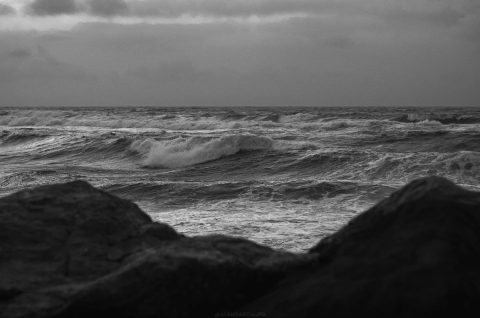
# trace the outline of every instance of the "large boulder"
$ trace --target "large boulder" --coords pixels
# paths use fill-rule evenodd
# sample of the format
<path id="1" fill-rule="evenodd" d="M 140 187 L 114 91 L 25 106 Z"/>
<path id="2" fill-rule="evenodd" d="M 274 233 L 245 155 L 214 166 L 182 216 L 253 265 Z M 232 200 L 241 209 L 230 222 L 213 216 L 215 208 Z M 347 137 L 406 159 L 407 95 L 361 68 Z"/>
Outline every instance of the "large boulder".
<path id="1" fill-rule="evenodd" d="M 154 222 L 134 204 L 98 190 L 83 182 L 46 186 L 20 192 L 0 199 L 0 317 L 14 318 L 77 317 L 217 317 L 240 316 L 273 317 L 349 317 L 353 316 L 396 317 L 472 316 L 480 314 L 480 194 L 465 190 L 442 178 L 432 177 L 414 181 L 353 220 L 338 232 L 324 239 L 307 254 L 299 255 L 274 250 L 243 239 L 218 235 L 187 238 L 167 225 Z"/>
<path id="2" fill-rule="evenodd" d="M 94 188 L 85 182 L 78 181 L 70 183 L 40 187 L 32 190 L 26 190 L 0 199 L 0 317 L 123 317 L 206 317 L 236 308 L 267 292 L 288 273 L 309 263 L 313 256 L 278 252 L 243 239 L 218 236 L 186 238 L 167 225 L 154 222 L 134 204 Z"/>
<path id="3" fill-rule="evenodd" d="M 278 288 L 242 309 L 247 312 L 263 312 L 269 317 L 428 317 L 471 317 L 480 315 L 480 193 L 468 191 L 443 178 L 431 177 L 412 182 L 372 208 L 355 218 L 341 230 L 323 240 L 310 251 L 317 259 L 317 264 L 310 269 L 303 270 L 286 278 Z"/>

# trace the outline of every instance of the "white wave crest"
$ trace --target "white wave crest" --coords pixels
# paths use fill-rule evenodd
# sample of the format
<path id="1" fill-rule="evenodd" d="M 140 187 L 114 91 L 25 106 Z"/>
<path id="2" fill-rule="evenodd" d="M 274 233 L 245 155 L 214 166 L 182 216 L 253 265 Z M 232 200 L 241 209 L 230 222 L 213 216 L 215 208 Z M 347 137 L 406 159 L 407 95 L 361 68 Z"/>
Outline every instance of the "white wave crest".
<path id="1" fill-rule="evenodd" d="M 131 149 L 144 154 L 145 156 L 144 164 L 149 167 L 162 167 L 175 168 L 189 166 L 218 159 L 222 157 L 232 155 L 242 150 L 260 150 L 271 149 L 273 146 L 273 140 L 267 137 L 252 135 L 230 135 L 208 140 L 201 137 L 194 137 L 187 139 L 181 138 L 169 141 L 156 141 L 151 139 L 132 143 Z"/>
<path id="2" fill-rule="evenodd" d="M 414 126 L 418 126 L 428 128 L 433 128 L 444 129 L 444 125 L 440 122 L 436 120 L 427 119 L 425 120 L 414 123 Z"/>

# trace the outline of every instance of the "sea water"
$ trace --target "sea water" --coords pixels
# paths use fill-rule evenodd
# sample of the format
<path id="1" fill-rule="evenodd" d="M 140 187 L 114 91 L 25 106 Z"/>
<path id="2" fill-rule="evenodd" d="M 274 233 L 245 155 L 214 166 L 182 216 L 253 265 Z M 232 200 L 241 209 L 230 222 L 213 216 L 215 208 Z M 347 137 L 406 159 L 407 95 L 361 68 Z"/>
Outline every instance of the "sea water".
<path id="1" fill-rule="evenodd" d="M 98 108 L 0 108 L 0 196 L 39 185 L 82 179 L 97 187 L 135 202 L 155 220 L 167 223 L 189 236 L 217 233 L 245 237 L 272 247 L 295 251 L 306 250 L 323 237 L 337 230 L 354 216 L 387 196 L 393 191 L 413 179 L 431 175 L 443 176 L 469 189 L 480 189 L 480 108 L 362 107 L 273 107 L 267 108 L 245 107 L 136 107 Z"/>

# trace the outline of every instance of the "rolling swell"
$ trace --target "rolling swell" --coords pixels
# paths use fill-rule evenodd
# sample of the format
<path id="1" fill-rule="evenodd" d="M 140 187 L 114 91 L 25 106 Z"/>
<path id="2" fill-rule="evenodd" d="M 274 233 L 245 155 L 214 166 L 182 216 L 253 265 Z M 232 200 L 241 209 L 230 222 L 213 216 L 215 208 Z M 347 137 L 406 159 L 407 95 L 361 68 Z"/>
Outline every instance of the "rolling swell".
<path id="1" fill-rule="evenodd" d="M 397 152 L 434 152 L 445 153 L 461 151 L 480 151 L 480 132 L 473 130 L 470 131 L 466 130 L 459 131 L 443 129 L 436 129 L 428 130 L 414 129 L 416 130 L 404 131 L 393 130 L 374 134 L 361 140 L 350 141 L 357 146 L 361 145 L 366 146 L 373 146 L 382 147 L 384 151 Z"/>
<path id="2" fill-rule="evenodd" d="M 0 135 L 0 148 L 4 148 L 3 152 L 9 155 L 9 159 L 16 159 L 23 158 L 26 160 L 38 160 L 66 158 L 76 158 L 88 161 L 103 159 L 125 159 L 138 157 L 138 155 L 129 151 L 129 147 L 134 139 L 124 136 L 120 136 L 110 133 L 96 134 L 70 133 L 50 131 L 33 132 L 29 130 L 22 130 L 18 131 L 8 131 Z"/>
<path id="3" fill-rule="evenodd" d="M 5 130 L 0 133 L 0 146 L 7 146 L 21 144 L 29 141 L 36 140 L 48 137 L 48 134 L 41 133 L 29 130 L 25 131 L 9 131 Z"/>
<path id="4" fill-rule="evenodd" d="M 375 142 L 382 144 L 382 151 L 361 148 L 353 149 L 321 149 L 298 147 L 298 143 L 285 147 L 280 142 L 267 137 L 249 134 L 235 134 L 220 136 L 190 136 L 159 140 L 129 134 L 113 133 L 70 134 L 50 135 L 44 131 L 16 130 L 1 135 L 0 147 L 7 156 L 3 160 L 12 162 L 34 160 L 66 160 L 72 164 L 113 162 L 133 166 L 140 163 L 147 168 L 161 168 L 166 169 L 187 168 L 172 172 L 176 178 L 192 178 L 204 180 L 214 180 L 220 178 L 235 178 L 239 180 L 253 180 L 258 176 L 266 177 L 271 176 L 307 177 L 312 175 L 339 180 L 381 180 L 387 184 L 426 175 L 441 175 L 449 177 L 458 182 L 480 183 L 480 133 L 473 131 L 408 131 L 398 135 L 393 134 L 380 138 L 376 137 Z"/>
<path id="5" fill-rule="evenodd" d="M 200 202 L 211 201 L 234 200 L 240 198 L 258 201 L 278 201 L 319 200 L 323 198 L 332 198 L 336 196 L 355 194 L 378 198 L 385 193 L 391 191 L 391 188 L 379 185 L 360 184 L 353 182 L 302 181 L 271 182 L 248 181 L 250 182 L 227 182 L 215 183 L 193 182 L 138 183 L 124 184 L 114 184 L 101 187 L 105 190 L 126 198 L 136 198 L 140 200 L 154 200 L 158 202 L 162 202 L 163 206 L 173 207 L 186 206 Z"/>
<path id="6" fill-rule="evenodd" d="M 337 151 L 312 153 L 295 160 L 291 160 L 283 165 L 276 167 L 276 173 L 286 173 L 300 177 L 305 177 L 314 175 L 328 179 L 339 180 L 360 180 L 364 182 L 379 181 L 386 185 L 394 185 L 417 178 L 419 176 L 440 175 L 448 177 L 459 183 L 480 184 L 480 152 L 474 151 L 440 152 L 377 152 L 369 150 L 362 151 L 356 150 Z"/>
<path id="7" fill-rule="evenodd" d="M 134 160 L 139 158 L 139 156 L 129 150 L 129 148 L 134 139 L 127 137 L 118 137 L 106 136 L 88 137 L 84 136 L 80 137 L 76 136 L 71 139 L 56 143 L 44 151 L 38 153 L 34 158 L 37 159 L 48 159 L 64 157 L 68 158 L 95 162 L 98 161 L 121 160 Z"/>

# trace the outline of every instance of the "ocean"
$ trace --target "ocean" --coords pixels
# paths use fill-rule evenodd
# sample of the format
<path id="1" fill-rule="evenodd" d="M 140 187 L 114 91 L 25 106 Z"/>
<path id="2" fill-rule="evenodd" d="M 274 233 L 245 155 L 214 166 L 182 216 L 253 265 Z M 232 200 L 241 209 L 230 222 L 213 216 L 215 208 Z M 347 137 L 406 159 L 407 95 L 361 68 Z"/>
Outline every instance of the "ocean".
<path id="1" fill-rule="evenodd" d="M 311 247 L 323 237 L 337 230 L 354 216 L 386 197 L 393 191 L 413 179 L 431 175 L 443 176 L 467 188 L 480 190 L 480 108 L 359 107 L 148 107 L 86 108 L 0 108 L 0 197 L 19 190 L 39 185 L 83 179 L 102 189 L 135 202 L 156 221 L 168 223 L 180 232 L 190 236 L 216 233 L 244 237 L 275 248 L 301 252 Z"/>

